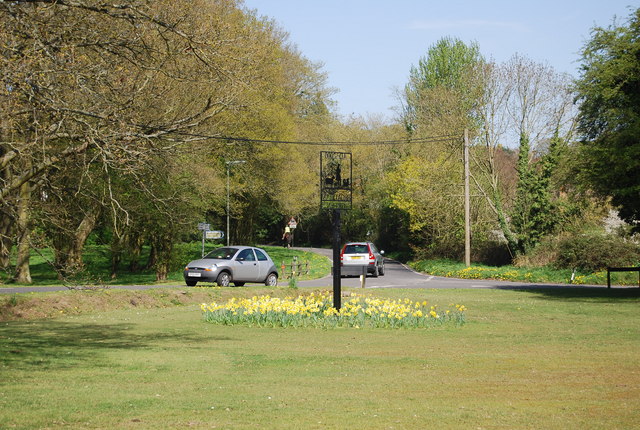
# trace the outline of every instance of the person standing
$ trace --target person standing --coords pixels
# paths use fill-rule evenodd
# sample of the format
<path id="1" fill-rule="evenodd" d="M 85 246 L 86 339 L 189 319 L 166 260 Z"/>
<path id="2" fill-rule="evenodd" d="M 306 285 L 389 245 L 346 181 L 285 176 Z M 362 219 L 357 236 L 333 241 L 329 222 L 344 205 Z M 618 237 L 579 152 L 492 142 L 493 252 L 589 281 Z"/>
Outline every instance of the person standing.
<path id="1" fill-rule="evenodd" d="M 291 230 L 289 226 L 290 225 L 286 225 L 284 231 L 284 233 L 282 237 L 283 243 L 283 247 L 287 247 L 287 248 L 291 247 L 291 239 L 292 241 Z"/>

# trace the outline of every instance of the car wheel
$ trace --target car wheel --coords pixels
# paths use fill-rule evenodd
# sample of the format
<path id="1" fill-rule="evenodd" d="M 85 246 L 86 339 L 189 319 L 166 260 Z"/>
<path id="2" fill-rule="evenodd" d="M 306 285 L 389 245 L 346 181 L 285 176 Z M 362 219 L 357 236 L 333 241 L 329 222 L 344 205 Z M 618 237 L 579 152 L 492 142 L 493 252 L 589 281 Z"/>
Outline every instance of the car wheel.
<path id="1" fill-rule="evenodd" d="M 239 287 L 241 287 L 245 285 L 245 282 L 234 282 L 236 281 L 233 282 L 234 286 Z"/>
<path id="2" fill-rule="evenodd" d="M 380 268 L 379 273 L 380 276 L 384 276 L 385 272 L 385 270 L 384 263 L 383 263 Z"/>
<path id="3" fill-rule="evenodd" d="M 223 287 L 227 287 L 230 285 L 231 281 L 231 275 L 227 272 L 223 272 L 218 275 L 216 282 L 218 286 Z"/>
<path id="4" fill-rule="evenodd" d="M 372 273 L 372 277 L 377 278 L 379 275 L 379 269 L 377 265 L 375 265 L 373 275 Z"/>
<path id="5" fill-rule="evenodd" d="M 185 281 L 186 285 L 190 287 L 196 286 L 197 282 L 198 281 Z"/>
<path id="6" fill-rule="evenodd" d="M 268 286 L 273 287 L 277 286 L 277 275 L 274 273 L 270 273 L 267 277 L 265 281 L 265 285 Z"/>

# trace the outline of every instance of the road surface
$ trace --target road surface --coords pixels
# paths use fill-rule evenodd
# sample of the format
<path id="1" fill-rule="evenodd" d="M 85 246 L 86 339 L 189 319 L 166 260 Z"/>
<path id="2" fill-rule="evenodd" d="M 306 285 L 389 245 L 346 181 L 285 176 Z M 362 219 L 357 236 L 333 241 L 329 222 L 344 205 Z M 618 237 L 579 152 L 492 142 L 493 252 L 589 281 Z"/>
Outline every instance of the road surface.
<path id="1" fill-rule="evenodd" d="M 567 287 L 576 288 L 576 285 L 564 284 L 548 284 L 486 280 L 474 280 L 450 278 L 428 275 L 416 272 L 410 268 L 394 260 L 385 259 L 385 275 L 375 278 L 368 276 L 365 281 L 365 288 L 435 288 L 439 289 L 446 288 L 465 288 L 510 289 L 533 288 L 554 288 Z M 334 278 L 330 275 L 321 279 L 297 282 L 299 287 L 332 287 Z M 360 277 L 341 278 L 341 286 L 346 287 L 361 287 L 361 281 Z M 320 249 L 296 248 L 302 250 L 312 251 L 332 258 L 332 251 L 328 249 Z"/>

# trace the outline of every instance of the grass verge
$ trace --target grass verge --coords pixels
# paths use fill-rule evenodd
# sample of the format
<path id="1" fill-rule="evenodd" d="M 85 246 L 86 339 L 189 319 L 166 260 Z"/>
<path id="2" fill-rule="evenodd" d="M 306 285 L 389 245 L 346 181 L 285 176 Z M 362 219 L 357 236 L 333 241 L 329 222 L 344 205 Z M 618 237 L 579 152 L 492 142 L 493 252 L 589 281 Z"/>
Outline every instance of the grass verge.
<path id="1" fill-rule="evenodd" d="M 198 304 L 175 306 L 167 295 L 167 308 L 135 306 L 126 301 L 128 292 L 121 292 L 126 309 L 64 315 L 54 319 L 11 321 L 0 324 L 0 428 L 276 428 L 280 429 L 405 428 L 477 428 L 564 429 L 637 428 L 640 424 L 640 342 L 638 312 L 640 298 L 636 289 L 542 289 L 527 291 L 489 290 L 394 290 L 375 290 L 376 297 L 414 300 L 440 304 L 463 303 L 467 308 L 467 325 L 426 329 L 276 328 L 216 325 L 204 322 Z M 230 295 L 263 294 L 265 288 L 195 289 L 191 292 L 220 300 Z M 56 296 L 88 295 L 77 290 Z M 273 292 L 286 295 L 286 287 Z"/>
<path id="2" fill-rule="evenodd" d="M 121 264 L 116 277 L 111 278 L 111 265 L 108 247 L 95 245 L 86 246 L 83 256 L 85 270 L 63 282 L 58 277 L 51 264 L 53 257 L 50 249 L 43 249 L 33 253 L 31 259 L 30 269 L 33 281 L 28 286 L 69 285 L 143 285 L 158 284 L 155 273 L 153 269 L 141 269 L 133 272 L 126 269 L 130 262 L 125 261 Z M 298 276 L 298 280 L 316 279 L 328 275 L 331 269 L 331 263 L 329 259 L 318 254 L 280 247 L 268 247 L 263 247 L 270 255 L 279 270 L 283 262 L 288 265 L 295 258 L 301 263 L 309 262 L 310 270 L 308 274 L 302 274 Z M 168 275 L 168 280 L 159 284 L 170 284 L 183 283 L 183 268 L 190 261 L 202 257 L 201 243 L 188 243 L 176 246 L 173 269 Z M 12 287 L 27 286 L 11 282 L 12 274 L 7 271 L 0 271 L 0 286 L 7 285 Z M 139 261 L 139 267 L 145 266 L 149 250 L 145 248 L 144 252 Z M 213 248 L 206 248 L 205 252 L 209 251 Z M 280 282 L 285 282 L 282 276 Z"/>
<path id="3" fill-rule="evenodd" d="M 513 266 L 503 266 L 497 267 L 477 264 L 467 267 L 462 263 L 450 260 L 421 260 L 408 263 L 411 267 L 418 271 L 432 275 L 465 279 L 492 279 L 508 281 L 519 281 L 535 283 L 546 283 L 588 285 L 607 285 L 607 274 L 606 270 L 592 273 L 576 272 L 566 269 L 557 269 L 545 267 L 526 268 Z M 638 285 L 638 272 L 616 273 L 611 273 L 612 283 L 618 285 Z"/>

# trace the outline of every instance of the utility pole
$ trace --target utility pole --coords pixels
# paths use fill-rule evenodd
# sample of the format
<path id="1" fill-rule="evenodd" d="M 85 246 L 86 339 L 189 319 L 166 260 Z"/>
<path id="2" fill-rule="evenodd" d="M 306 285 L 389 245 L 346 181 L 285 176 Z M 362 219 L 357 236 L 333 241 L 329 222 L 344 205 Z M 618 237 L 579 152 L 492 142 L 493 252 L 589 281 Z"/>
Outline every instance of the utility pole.
<path id="1" fill-rule="evenodd" d="M 465 265 L 470 268 L 471 262 L 471 244 L 470 207 L 470 178 L 469 155 L 469 142 L 468 129 L 464 129 L 464 134 L 464 201 L 465 223 Z"/>
<path id="2" fill-rule="evenodd" d="M 225 162 L 227 169 L 227 188 L 226 211 L 226 237 L 227 235 L 226 242 L 228 247 L 230 243 L 230 169 L 232 165 L 242 164 L 246 162 L 245 160 L 234 160 L 232 161 L 227 161 Z"/>

